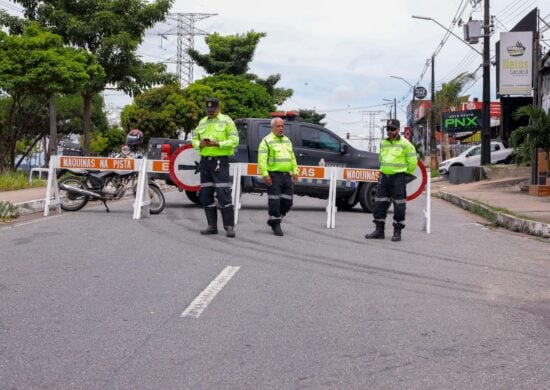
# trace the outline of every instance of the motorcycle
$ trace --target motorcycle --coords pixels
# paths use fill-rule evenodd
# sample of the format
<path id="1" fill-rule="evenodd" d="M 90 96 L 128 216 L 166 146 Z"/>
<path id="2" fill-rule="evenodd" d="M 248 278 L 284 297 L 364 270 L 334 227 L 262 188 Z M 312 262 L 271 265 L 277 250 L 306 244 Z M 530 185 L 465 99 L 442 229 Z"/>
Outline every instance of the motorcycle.
<path id="1" fill-rule="evenodd" d="M 134 197 L 136 196 L 138 172 L 133 171 L 127 172 L 83 170 L 80 169 L 76 170 L 66 170 L 58 185 L 61 201 L 60 207 L 66 211 L 77 211 L 81 209 L 90 201 L 95 201 L 97 200 L 102 201 L 108 213 L 110 211 L 106 203 L 108 201 L 121 199 L 125 195 L 127 191 L 131 189 Z M 163 193 L 159 186 L 150 179 L 148 182 L 148 190 L 150 199 L 149 212 L 152 214 L 159 214 L 164 210 L 166 203 Z M 139 158 L 139 154 L 124 146 L 121 153 L 114 157 Z"/>

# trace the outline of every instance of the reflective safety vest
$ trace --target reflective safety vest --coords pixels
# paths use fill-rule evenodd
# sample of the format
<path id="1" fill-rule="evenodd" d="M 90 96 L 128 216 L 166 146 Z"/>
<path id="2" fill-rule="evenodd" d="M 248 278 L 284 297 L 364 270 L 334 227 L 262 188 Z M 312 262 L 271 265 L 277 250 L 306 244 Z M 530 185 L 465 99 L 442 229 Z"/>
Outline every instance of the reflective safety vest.
<path id="1" fill-rule="evenodd" d="M 380 172 L 387 175 L 392 175 L 398 173 L 404 173 L 413 174 L 418 163 L 415 147 L 404 137 L 400 137 L 392 142 L 388 139 L 383 139 L 380 145 Z"/>
<path id="2" fill-rule="evenodd" d="M 234 150 L 238 145 L 239 141 L 238 132 L 233 121 L 229 116 L 219 113 L 217 116 L 211 119 L 205 117 L 201 119 L 194 133 L 192 144 L 194 148 L 200 151 L 200 155 L 209 157 L 226 156 L 231 156 L 234 154 Z M 212 141 L 217 141 L 220 145 L 213 147 L 209 146 L 201 148 L 199 146 L 201 140 L 208 139 Z"/>
<path id="3" fill-rule="evenodd" d="M 268 171 L 281 172 L 288 172 L 295 175 L 298 175 L 298 167 L 290 139 L 285 136 L 279 137 L 271 133 L 264 137 L 260 143 L 258 151 L 258 167 L 262 177 L 268 176 Z"/>

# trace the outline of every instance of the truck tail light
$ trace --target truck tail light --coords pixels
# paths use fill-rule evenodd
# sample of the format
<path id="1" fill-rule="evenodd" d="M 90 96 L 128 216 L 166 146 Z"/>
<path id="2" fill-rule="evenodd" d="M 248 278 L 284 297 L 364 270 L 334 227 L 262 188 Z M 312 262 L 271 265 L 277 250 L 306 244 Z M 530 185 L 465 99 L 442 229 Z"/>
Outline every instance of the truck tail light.
<path id="1" fill-rule="evenodd" d="M 161 159 L 164 160 L 168 160 L 170 159 L 171 145 L 169 144 L 162 144 L 161 149 Z"/>

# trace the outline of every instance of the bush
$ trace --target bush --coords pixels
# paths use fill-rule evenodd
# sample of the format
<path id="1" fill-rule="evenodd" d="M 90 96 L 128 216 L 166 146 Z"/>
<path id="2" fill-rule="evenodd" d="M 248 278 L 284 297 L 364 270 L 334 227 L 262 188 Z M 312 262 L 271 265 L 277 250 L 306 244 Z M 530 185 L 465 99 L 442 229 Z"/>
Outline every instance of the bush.
<path id="1" fill-rule="evenodd" d="M 16 206 L 9 202 L 0 201 L 0 220 L 3 222 L 8 222 L 19 217 L 21 214 L 20 208 Z"/>
<path id="2" fill-rule="evenodd" d="M 41 187 L 45 185 L 46 180 L 38 180 L 36 179 L 32 181 L 32 184 L 28 182 L 28 173 L 21 171 L 11 171 L 0 174 L 0 191 L 6 191 L 15 190 L 33 187 Z"/>

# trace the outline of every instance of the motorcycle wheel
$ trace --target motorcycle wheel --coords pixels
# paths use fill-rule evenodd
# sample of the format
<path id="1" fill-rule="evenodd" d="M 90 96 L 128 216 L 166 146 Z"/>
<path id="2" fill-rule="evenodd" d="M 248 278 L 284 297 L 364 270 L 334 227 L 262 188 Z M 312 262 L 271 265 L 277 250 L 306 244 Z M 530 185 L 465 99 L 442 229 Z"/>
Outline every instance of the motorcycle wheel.
<path id="1" fill-rule="evenodd" d="M 159 214 L 165 209 L 166 203 L 164 195 L 161 189 L 157 185 L 149 183 L 148 188 L 150 200 L 149 211 L 150 214 Z M 134 188 L 134 198 L 136 195 L 136 188 Z"/>
<path id="2" fill-rule="evenodd" d="M 60 196 L 61 201 L 60 206 L 63 210 L 68 211 L 77 211 L 83 208 L 87 204 L 89 200 L 88 196 L 78 194 L 59 188 Z M 64 177 L 59 183 L 60 188 L 62 183 L 63 184 L 70 186 L 87 190 L 90 189 L 86 183 L 84 178 L 80 178 L 75 176 Z"/>

